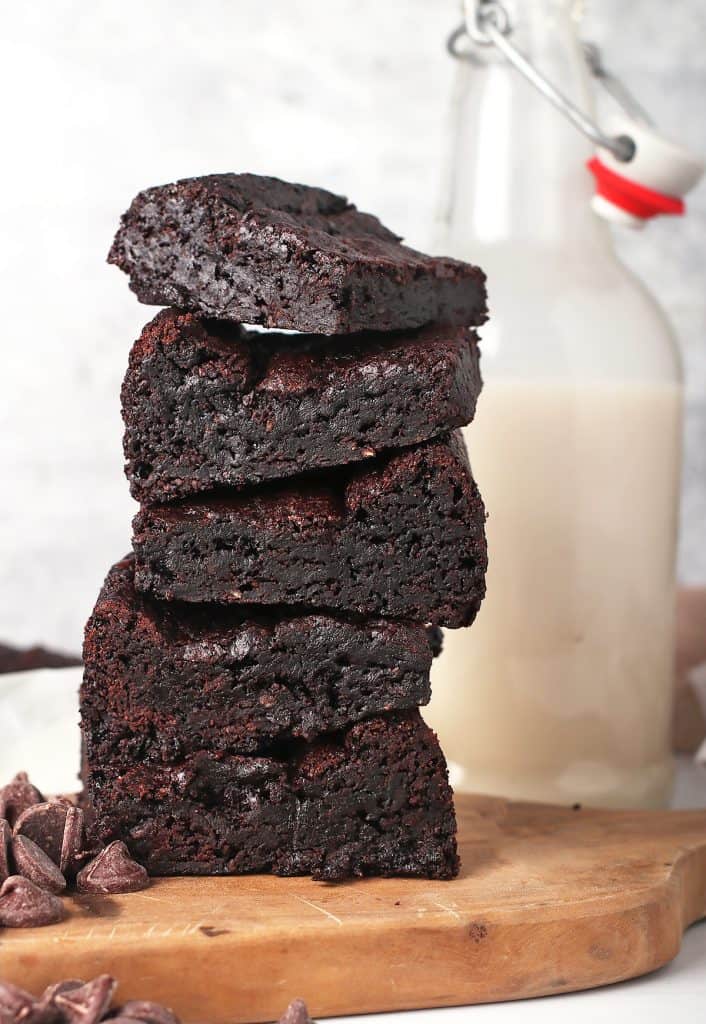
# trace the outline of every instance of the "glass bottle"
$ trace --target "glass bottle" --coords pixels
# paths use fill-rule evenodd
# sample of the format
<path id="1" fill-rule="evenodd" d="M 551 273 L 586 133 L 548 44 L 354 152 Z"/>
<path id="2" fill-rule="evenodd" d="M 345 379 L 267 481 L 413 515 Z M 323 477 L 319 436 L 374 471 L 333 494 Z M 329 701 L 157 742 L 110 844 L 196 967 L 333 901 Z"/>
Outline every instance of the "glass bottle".
<path id="1" fill-rule="evenodd" d="M 656 807 L 668 801 L 672 780 L 670 733 L 673 676 L 675 567 L 682 422 L 682 381 L 679 355 L 672 332 L 653 296 L 617 259 L 608 227 L 589 209 L 593 183 L 585 166 L 592 147 L 491 48 L 474 47 L 473 61 L 459 60 L 452 115 L 452 147 L 435 250 L 475 262 L 487 271 L 491 320 L 481 331 L 484 386 L 475 422 L 464 432 L 472 466 L 488 509 L 489 572 L 487 597 L 473 628 L 445 633 L 445 649 L 433 672 L 433 698 L 426 717 L 439 733 L 457 788 L 526 799 L 607 806 Z M 592 113 L 591 89 L 578 35 L 578 5 L 572 0 L 508 0 L 515 44 L 580 107 Z"/>

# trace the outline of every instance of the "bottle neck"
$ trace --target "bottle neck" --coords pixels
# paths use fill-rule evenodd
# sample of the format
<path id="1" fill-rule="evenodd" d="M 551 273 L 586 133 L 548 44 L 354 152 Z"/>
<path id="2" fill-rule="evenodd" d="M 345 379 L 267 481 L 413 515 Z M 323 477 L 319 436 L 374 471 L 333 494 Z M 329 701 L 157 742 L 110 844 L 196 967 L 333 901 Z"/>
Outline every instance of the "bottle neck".
<path id="1" fill-rule="evenodd" d="M 452 112 L 451 147 L 437 242 L 451 254 L 491 263 L 507 245 L 518 255 L 525 247 L 575 261 L 613 256 L 612 240 L 606 225 L 591 210 L 592 181 L 586 167 L 593 146 L 492 47 L 473 46 L 473 60 L 459 60 Z M 593 114 L 593 100 L 588 71 L 581 49 L 574 0 L 505 0 L 512 22 L 511 41 L 570 99 L 589 114 Z"/>

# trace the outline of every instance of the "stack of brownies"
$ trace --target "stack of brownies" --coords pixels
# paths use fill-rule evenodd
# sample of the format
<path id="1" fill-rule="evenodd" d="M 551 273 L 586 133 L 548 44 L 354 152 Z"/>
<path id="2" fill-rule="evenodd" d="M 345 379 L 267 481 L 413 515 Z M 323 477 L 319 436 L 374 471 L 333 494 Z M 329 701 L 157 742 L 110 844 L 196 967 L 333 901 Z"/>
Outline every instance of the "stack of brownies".
<path id="1" fill-rule="evenodd" d="M 330 192 L 250 175 L 223 174 L 150 189 L 137 196 L 123 220 L 108 259 L 125 271 L 140 301 L 164 306 L 133 346 L 122 393 L 128 479 L 141 508 L 134 522 L 133 554 L 112 567 L 86 629 L 82 704 L 84 779 L 97 839 L 122 839 L 153 874 L 218 874 L 268 870 L 332 880 L 371 873 L 452 877 L 458 869 L 453 805 L 443 754 L 417 708 L 429 700 L 429 674 L 441 627 L 469 626 L 483 598 L 486 558 L 483 508 L 457 428 L 471 421 L 481 384 L 475 326 L 485 321 L 484 276 L 476 267 L 411 251 L 376 220 Z M 245 330 L 242 322 L 291 332 Z"/>

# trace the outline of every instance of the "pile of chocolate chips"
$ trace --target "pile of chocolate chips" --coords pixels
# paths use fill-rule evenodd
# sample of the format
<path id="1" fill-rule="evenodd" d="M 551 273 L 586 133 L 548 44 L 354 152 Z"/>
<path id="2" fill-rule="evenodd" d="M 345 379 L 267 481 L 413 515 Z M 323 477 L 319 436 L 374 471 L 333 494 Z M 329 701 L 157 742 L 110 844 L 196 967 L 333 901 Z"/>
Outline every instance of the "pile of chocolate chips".
<path id="1" fill-rule="evenodd" d="M 87 844 L 83 810 L 64 798 L 45 799 L 24 773 L 18 773 L 12 781 L 0 789 L 0 927 L 32 927 L 57 923 L 65 917 L 66 909 L 60 897 L 72 885 L 79 894 L 112 894 L 138 891 L 149 886 L 149 878 L 145 869 L 132 859 L 124 843 L 115 841 L 103 849 Z M 5 1023 L 0 1005 L 0 1024 Z"/>
<path id="2" fill-rule="evenodd" d="M 0 1024 L 98 1024 L 101 1020 L 114 1024 L 180 1024 L 179 1018 L 167 1007 L 149 1001 L 132 1001 L 116 1008 L 110 1008 L 117 985 L 115 979 L 107 975 L 102 975 L 88 983 L 74 979 L 61 982 L 51 986 L 38 998 L 9 983 L 0 981 Z M 313 1024 L 303 1001 L 298 999 L 291 1003 L 281 1018 L 279 1024 Z"/>

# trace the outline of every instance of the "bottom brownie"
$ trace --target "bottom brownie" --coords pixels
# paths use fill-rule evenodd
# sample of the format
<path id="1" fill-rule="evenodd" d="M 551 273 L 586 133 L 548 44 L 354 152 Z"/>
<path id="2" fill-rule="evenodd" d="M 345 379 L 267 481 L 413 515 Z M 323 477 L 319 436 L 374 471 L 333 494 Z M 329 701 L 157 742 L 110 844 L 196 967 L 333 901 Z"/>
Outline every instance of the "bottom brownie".
<path id="1" fill-rule="evenodd" d="M 91 764 L 84 767 L 93 834 L 103 842 L 121 838 L 152 875 L 214 875 L 272 871 L 280 875 L 312 874 L 314 878 L 330 881 L 365 875 L 402 875 L 446 879 L 457 874 L 456 823 L 445 761 L 436 738 L 416 710 L 367 720 L 314 744 L 297 744 L 279 757 L 220 756 L 207 751 L 190 755 L 177 765 L 156 767 L 136 764 L 129 768 Z"/>

